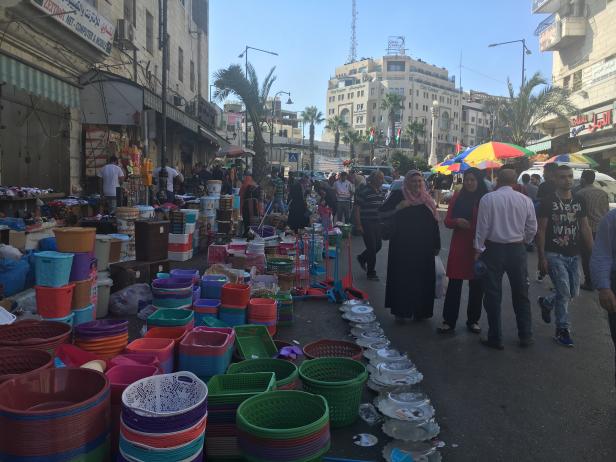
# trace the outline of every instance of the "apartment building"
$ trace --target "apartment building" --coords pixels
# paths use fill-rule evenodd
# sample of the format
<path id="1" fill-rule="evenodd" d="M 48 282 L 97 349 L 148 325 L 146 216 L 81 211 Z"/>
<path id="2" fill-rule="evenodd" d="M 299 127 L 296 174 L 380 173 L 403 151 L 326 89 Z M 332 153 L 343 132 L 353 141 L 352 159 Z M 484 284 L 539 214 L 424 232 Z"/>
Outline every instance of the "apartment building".
<path id="1" fill-rule="evenodd" d="M 554 118 L 545 121 L 539 126 L 546 136 L 541 142 L 541 147 L 548 153 L 579 152 L 594 157 L 607 170 L 610 158 L 616 157 L 616 129 L 615 123 L 616 97 L 616 0 L 533 0 L 532 5 L 533 14 L 547 15 L 538 26 L 537 31 L 541 52 L 551 52 L 553 57 L 552 74 L 553 84 L 570 90 L 572 103 L 578 108 L 578 113 L 565 123 Z"/>
<path id="2" fill-rule="evenodd" d="M 370 133 L 370 129 L 374 128 L 377 135 L 377 143 L 384 144 L 388 133 L 388 114 L 380 108 L 386 93 L 397 93 L 404 97 L 403 108 L 396 117 L 395 126 L 403 131 L 408 124 L 416 121 L 424 124 L 425 130 L 424 136 L 419 138 L 421 155 L 428 156 L 432 122 L 431 109 L 434 102 L 438 102 L 439 110 L 437 132 L 437 156 L 441 159 L 455 150 L 455 145 L 460 141 L 462 109 L 460 96 L 455 84 L 455 77 L 449 75 L 447 69 L 430 64 L 422 60 L 401 54 L 365 59 L 337 67 L 334 76 L 329 79 L 327 93 L 326 118 L 339 114 L 353 129 L 366 136 Z M 326 130 L 323 138 L 329 141 L 333 140 L 333 133 Z"/>
<path id="3" fill-rule="evenodd" d="M 485 105 L 486 101 L 495 97 L 482 92 L 471 91 L 463 93 L 462 102 L 461 133 L 460 144 L 463 146 L 474 146 L 491 140 L 493 127 L 493 115 Z"/>

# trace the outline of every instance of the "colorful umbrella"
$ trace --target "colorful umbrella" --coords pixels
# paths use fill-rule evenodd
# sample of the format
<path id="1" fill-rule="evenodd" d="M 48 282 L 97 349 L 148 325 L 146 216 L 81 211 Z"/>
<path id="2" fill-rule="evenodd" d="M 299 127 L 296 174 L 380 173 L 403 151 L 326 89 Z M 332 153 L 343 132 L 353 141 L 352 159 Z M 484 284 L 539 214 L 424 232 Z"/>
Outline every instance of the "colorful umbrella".
<path id="1" fill-rule="evenodd" d="M 495 169 L 499 169 L 503 165 L 501 162 L 495 161 L 487 160 L 479 163 L 475 166 L 475 167 L 481 170 Z"/>
<path id="2" fill-rule="evenodd" d="M 581 154 L 577 154 L 565 154 L 554 156 L 547 160 L 546 163 L 568 163 L 587 164 L 591 167 L 597 167 L 598 163 L 593 159 L 587 156 Z"/>
<path id="3" fill-rule="evenodd" d="M 462 160 L 471 166 L 477 166 L 480 162 L 487 161 L 494 161 L 524 157 L 525 156 L 529 157 L 534 155 L 535 153 L 522 147 L 513 144 L 497 142 L 488 142 L 468 149 L 454 159 L 458 161 Z"/>

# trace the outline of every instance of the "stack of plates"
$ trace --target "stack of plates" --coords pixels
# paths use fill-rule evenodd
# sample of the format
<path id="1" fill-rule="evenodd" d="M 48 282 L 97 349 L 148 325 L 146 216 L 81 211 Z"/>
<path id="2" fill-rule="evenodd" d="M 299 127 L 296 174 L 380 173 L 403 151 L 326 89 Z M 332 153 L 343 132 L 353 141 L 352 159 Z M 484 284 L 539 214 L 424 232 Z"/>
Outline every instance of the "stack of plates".
<path id="1" fill-rule="evenodd" d="M 435 410 L 427 396 L 423 393 L 411 392 L 404 392 L 398 393 L 391 392 L 381 395 L 375 399 L 375 403 L 378 409 L 388 418 L 382 428 L 385 434 L 395 439 L 416 442 L 430 440 L 439 434 L 440 428 L 434 419 L 435 415 Z"/>
<path id="2" fill-rule="evenodd" d="M 405 460 L 410 460 L 418 462 L 442 462 L 442 457 L 437 448 L 433 445 L 429 443 L 413 443 L 394 441 L 385 446 L 382 453 L 384 458 L 387 462 L 395 462 Z"/>

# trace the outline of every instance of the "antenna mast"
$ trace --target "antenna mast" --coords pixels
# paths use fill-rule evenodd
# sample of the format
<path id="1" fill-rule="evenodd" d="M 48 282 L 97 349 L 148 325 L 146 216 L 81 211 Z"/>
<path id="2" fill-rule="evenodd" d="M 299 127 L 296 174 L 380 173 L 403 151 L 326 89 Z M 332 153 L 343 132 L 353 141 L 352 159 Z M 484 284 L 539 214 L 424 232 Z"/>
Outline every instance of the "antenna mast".
<path id="1" fill-rule="evenodd" d="M 357 61 L 357 46 L 356 27 L 357 15 L 356 0 L 352 0 L 352 11 L 351 32 L 351 36 L 349 53 L 348 60 L 349 63 Z"/>

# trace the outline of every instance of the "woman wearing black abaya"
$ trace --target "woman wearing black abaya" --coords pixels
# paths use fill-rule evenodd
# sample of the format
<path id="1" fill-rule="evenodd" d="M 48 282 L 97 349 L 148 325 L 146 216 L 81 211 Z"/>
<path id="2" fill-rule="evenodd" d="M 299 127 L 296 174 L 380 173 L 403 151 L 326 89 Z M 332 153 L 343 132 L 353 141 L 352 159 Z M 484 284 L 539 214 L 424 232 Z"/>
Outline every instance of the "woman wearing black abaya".
<path id="1" fill-rule="evenodd" d="M 293 231 L 297 233 L 298 229 L 304 228 L 310 224 L 307 215 L 307 208 L 302 186 L 299 181 L 293 181 L 290 187 L 289 193 L 288 214 L 288 225 Z"/>
<path id="2" fill-rule="evenodd" d="M 412 319 L 416 321 L 432 317 L 435 293 L 435 257 L 440 251 L 441 246 L 437 215 L 436 204 L 427 192 L 422 174 L 415 169 L 406 174 L 402 189 L 394 191 L 380 209 L 384 216 L 393 215 L 388 258 L 385 307 L 390 308 L 397 321 L 402 321 Z"/>

